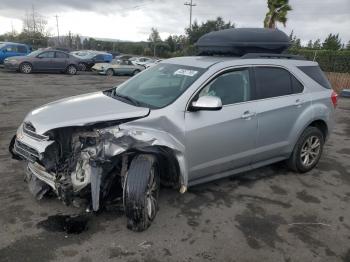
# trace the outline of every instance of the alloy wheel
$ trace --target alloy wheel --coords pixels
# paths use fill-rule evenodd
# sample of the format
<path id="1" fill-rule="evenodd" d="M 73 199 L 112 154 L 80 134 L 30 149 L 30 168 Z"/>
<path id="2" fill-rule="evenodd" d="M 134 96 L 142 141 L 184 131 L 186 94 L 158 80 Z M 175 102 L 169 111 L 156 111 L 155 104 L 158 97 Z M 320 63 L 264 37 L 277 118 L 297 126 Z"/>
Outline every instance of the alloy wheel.
<path id="1" fill-rule="evenodd" d="M 21 71 L 26 74 L 29 74 L 32 70 L 32 69 L 31 65 L 27 64 L 23 64 L 21 67 Z"/>
<path id="2" fill-rule="evenodd" d="M 321 149 L 321 142 L 318 136 L 310 136 L 304 143 L 301 149 L 301 151 L 300 156 L 302 164 L 306 167 L 308 167 L 314 164 L 317 160 L 319 156 Z"/>
<path id="3" fill-rule="evenodd" d="M 148 218 L 151 220 L 153 220 L 155 216 L 157 209 L 157 202 L 158 188 L 158 184 L 155 177 L 155 171 L 153 167 L 150 174 L 150 176 L 149 181 L 147 186 L 146 197 L 146 206 Z"/>
<path id="4" fill-rule="evenodd" d="M 77 69 L 73 66 L 69 66 L 68 71 L 69 74 L 71 75 L 75 75 L 77 71 Z"/>

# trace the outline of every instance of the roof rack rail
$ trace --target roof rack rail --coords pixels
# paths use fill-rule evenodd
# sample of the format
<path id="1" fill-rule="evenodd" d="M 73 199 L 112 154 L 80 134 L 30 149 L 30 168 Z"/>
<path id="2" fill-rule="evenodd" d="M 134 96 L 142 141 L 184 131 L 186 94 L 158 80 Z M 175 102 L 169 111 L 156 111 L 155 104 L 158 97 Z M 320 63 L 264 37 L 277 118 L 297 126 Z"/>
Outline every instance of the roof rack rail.
<path id="1" fill-rule="evenodd" d="M 244 59 L 253 59 L 262 58 L 281 59 L 285 59 L 302 60 L 306 60 L 305 57 L 298 55 L 283 54 L 269 53 L 248 53 L 239 58 Z"/>

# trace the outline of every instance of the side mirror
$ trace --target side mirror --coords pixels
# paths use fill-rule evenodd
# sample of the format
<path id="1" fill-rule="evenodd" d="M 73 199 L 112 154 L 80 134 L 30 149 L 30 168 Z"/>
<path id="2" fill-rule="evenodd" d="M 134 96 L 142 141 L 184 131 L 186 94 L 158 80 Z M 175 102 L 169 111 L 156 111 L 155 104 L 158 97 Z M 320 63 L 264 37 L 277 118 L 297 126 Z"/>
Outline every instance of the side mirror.
<path id="1" fill-rule="evenodd" d="M 1 50 L 4 54 L 5 53 L 7 52 L 7 49 L 5 48 Z"/>
<path id="2" fill-rule="evenodd" d="M 222 102 L 220 98 L 215 96 L 201 96 L 197 101 L 193 102 L 192 101 L 191 110 L 194 111 L 198 111 L 203 110 L 214 111 L 221 110 L 222 108 Z"/>

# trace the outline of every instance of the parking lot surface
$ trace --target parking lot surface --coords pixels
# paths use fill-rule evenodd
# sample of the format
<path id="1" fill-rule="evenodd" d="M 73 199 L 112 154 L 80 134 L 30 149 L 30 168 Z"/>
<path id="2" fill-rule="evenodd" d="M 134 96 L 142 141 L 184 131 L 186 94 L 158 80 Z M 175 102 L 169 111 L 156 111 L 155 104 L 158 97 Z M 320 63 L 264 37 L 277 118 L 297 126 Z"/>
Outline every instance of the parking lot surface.
<path id="1" fill-rule="evenodd" d="M 316 169 L 306 174 L 296 174 L 291 172 L 280 163 L 262 168 L 237 176 L 190 188 L 188 192 L 182 195 L 172 189 L 162 189 L 160 195 L 160 209 L 154 222 L 146 232 L 136 233 L 126 229 L 126 219 L 120 207 L 116 205 L 100 213 L 86 215 L 87 229 L 79 234 L 67 234 L 46 220 L 51 216 L 80 214 L 85 211 L 78 208 L 64 206 L 59 200 L 52 198 L 37 201 L 30 194 L 24 181 L 24 167 L 22 163 L 11 159 L 8 150 L 8 145 L 17 128 L 29 110 L 45 103 L 69 96 L 106 89 L 126 80 L 126 77 L 108 77 L 87 73 L 71 76 L 59 74 L 36 74 L 26 75 L 6 72 L 0 68 L 0 261 L 193 261 L 350 261 L 350 99 L 341 99 L 337 110 L 336 127 L 325 147 L 323 156 Z"/>

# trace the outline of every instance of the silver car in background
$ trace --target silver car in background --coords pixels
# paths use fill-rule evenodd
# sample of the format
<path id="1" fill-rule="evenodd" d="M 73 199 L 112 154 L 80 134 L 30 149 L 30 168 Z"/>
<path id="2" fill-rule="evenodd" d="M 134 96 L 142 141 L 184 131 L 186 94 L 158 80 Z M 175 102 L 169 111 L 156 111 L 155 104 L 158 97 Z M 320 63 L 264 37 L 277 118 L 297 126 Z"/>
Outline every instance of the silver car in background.
<path id="1" fill-rule="evenodd" d="M 314 168 L 320 159 L 323 147 L 334 125 L 334 113 L 337 101 L 337 97 L 317 63 L 274 55 L 274 59 L 255 57 L 244 58 L 224 57 L 184 57 L 165 60 L 116 87 L 106 91 L 77 96 L 60 100 L 35 109 L 26 116 L 11 144 L 13 155 L 27 161 L 27 178 L 37 196 L 41 196 L 48 190 L 53 190 L 65 203 L 70 203 L 73 199 L 88 194 L 93 210 L 98 210 L 116 183 L 120 186 L 129 228 L 138 231 L 145 230 L 155 218 L 158 208 L 158 195 L 160 183 L 173 186 L 183 193 L 192 186 L 285 160 L 291 169 L 297 172 L 306 172 Z"/>

